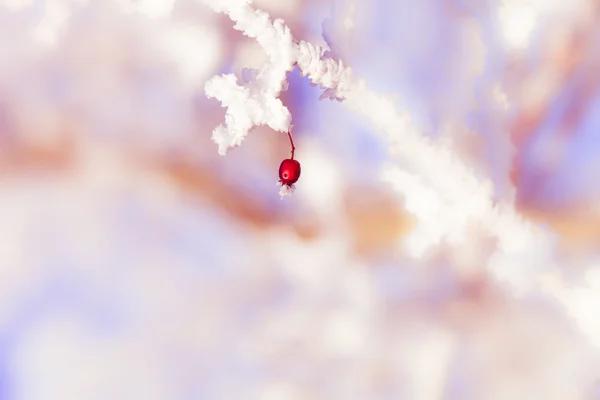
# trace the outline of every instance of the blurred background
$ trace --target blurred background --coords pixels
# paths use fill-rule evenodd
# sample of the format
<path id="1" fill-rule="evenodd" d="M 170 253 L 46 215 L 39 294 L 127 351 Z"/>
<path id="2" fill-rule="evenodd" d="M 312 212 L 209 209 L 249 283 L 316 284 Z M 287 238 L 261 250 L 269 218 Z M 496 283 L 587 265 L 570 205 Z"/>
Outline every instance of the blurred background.
<path id="1" fill-rule="evenodd" d="M 0 0 L 0 399 L 30 400 L 71 399 L 344 399 L 472 399 L 477 400 L 600 399 L 600 2 L 592 0 L 255 0 L 255 6 L 285 20 L 296 38 L 328 46 L 376 92 L 398 96 L 398 106 L 408 110 L 422 132 L 436 140 L 451 140 L 467 163 L 494 182 L 496 200 L 514 202 L 519 212 L 557 238 L 553 256 L 562 267 L 560 273 L 540 278 L 540 288 L 518 297 L 486 272 L 485 264 L 495 241 L 474 233 L 472 248 L 455 252 L 448 243 L 439 243 L 418 260 L 407 255 L 403 243 L 419 222 L 404 209 L 404 199 L 380 178 L 383 165 L 393 160 L 386 142 L 368 123 L 337 102 L 319 101 L 320 92 L 296 71 L 288 73 L 289 88 L 281 98 L 292 113 L 297 157 L 303 167 L 294 196 L 280 201 L 276 184 L 279 162 L 290 155 L 287 136 L 266 128 L 255 128 L 240 147 L 221 158 L 209 135 L 223 121 L 225 110 L 204 95 L 202 86 L 212 75 L 261 67 L 265 57 L 257 43 L 232 29 L 233 23 L 196 0 Z"/>

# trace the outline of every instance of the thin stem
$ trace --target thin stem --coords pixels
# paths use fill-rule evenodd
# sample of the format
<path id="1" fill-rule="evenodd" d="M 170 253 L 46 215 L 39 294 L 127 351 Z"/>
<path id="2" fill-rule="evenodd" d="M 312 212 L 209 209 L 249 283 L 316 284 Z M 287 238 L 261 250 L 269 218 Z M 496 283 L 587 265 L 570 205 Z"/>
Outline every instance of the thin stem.
<path id="1" fill-rule="evenodd" d="M 291 159 L 293 160 L 294 158 L 295 148 L 291 133 L 292 132 L 288 131 L 288 135 L 290 140 L 291 148 Z"/>

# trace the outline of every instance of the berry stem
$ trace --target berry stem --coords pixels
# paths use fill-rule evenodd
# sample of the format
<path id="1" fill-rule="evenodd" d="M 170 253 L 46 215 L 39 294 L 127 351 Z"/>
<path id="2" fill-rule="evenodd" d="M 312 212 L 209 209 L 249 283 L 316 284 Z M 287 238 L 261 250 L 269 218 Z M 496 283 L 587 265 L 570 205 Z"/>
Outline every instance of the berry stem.
<path id="1" fill-rule="evenodd" d="M 288 131 L 288 135 L 290 140 L 291 148 L 291 159 L 293 160 L 294 158 L 295 148 L 291 133 L 292 132 Z"/>

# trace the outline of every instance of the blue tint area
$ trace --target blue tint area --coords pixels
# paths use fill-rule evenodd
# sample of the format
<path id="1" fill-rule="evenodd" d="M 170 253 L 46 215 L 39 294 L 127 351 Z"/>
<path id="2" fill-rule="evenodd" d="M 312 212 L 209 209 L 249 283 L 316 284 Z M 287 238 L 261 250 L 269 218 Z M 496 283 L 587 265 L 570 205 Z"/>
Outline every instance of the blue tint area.
<path id="1" fill-rule="evenodd" d="M 301 75 L 299 68 L 296 68 L 287 74 L 287 79 L 289 84 L 288 91 L 283 93 L 286 96 L 292 97 L 293 101 L 288 100 L 284 103 L 289 109 L 292 115 L 292 122 L 294 135 L 297 132 L 304 134 L 306 131 L 310 131 L 311 125 L 314 119 L 311 114 L 309 108 L 309 104 L 313 104 L 319 101 L 319 97 L 324 90 L 312 86 L 308 78 Z"/>
<path id="2" fill-rule="evenodd" d="M 591 104 L 586 116 L 577 131 L 569 142 L 570 146 L 563 163 L 558 171 L 549 181 L 543 191 L 544 197 L 559 202 L 565 202 L 576 201 L 582 198 L 600 194 L 600 187 L 598 183 L 600 179 L 600 97 L 597 97 Z"/>
<path id="3" fill-rule="evenodd" d="M 363 20 L 359 17 L 360 30 L 349 44 L 342 34 L 332 35 L 332 45 L 335 49 L 348 47 L 347 53 L 352 55 L 348 62 L 356 75 L 366 81 L 370 90 L 376 93 L 395 93 L 400 95 L 404 103 L 401 108 L 408 111 L 423 134 L 434 137 L 439 135 L 439 121 L 444 118 L 444 113 L 467 108 L 471 102 L 472 92 L 464 89 L 463 85 L 472 84 L 472 80 L 467 74 L 462 72 L 470 50 L 465 40 L 465 31 L 460 19 L 445 19 L 446 7 L 440 7 L 439 1 L 427 0 L 418 4 L 407 1 L 376 0 L 370 11 L 368 20 Z"/>
<path id="4" fill-rule="evenodd" d="M 312 2 L 308 3 L 306 7 L 303 8 L 302 26 L 309 36 L 322 36 L 322 27 L 323 21 L 333 15 L 335 8 L 335 2 L 339 0 L 324 0 L 326 1 Z M 307 38 L 298 36 L 296 39 L 301 40 L 306 40 Z"/>
<path id="5" fill-rule="evenodd" d="M 100 243 L 82 253 L 72 244 L 74 231 L 71 221 L 62 219 L 60 214 L 47 213 L 42 209 L 36 211 L 36 224 L 31 236 L 31 245 L 36 251 L 32 258 L 33 269 L 39 272 L 23 294 L 11 296 L 10 314 L 4 317 L 0 333 L 0 400 L 14 398 L 8 383 L 12 383 L 10 365 L 14 364 L 15 355 L 39 326 L 52 321 L 56 316 L 72 320 L 99 340 L 133 332 L 140 328 L 140 318 L 154 318 L 155 310 L 141 309 L 135 294 L 135 279 L 144 279 L 144 272 L 138 268 L 146 254 L 145 248 L 151 247 L 154 254 L 161 256 L 164 248 L 165 259 L 161 266 L 175 279 L 184 296 L 197 287 L 213 284 L 222 286 L 225 280 L 235 279 L 235 272 L 242 266 L 231 262 L 231 252 L 225 249 L 235 248 L 236 257 L 243 257 L 248 248 L 244 234 L 221 215 L 213 213 L 209 210 L 178 203 L 171 207 L 160 207 L 132 189 L 131 193 L 113 201 L 106 211 L 96 211 L 107 215 L 95 216 L 107 222 L 111 236 L 105 236 Z M 243 359 L 233 353 L 227 353 L 228 343 L 234 343 L 238 331 L 232 327 L 222 339 L 214 359 L 222 360 L 228 367 L 219 374 L 223 387 L 228 387 L 226 379 L 248 379 L 248 384 L 260 381 L 261 372 L 251 361 Z M 258 312 L 262 304 L 248 304 L 249 314 Z M 27 387 L 28 382 L 17 381 L 15 391 Z M 238 323 L 248 323 L 241 318 L 237 317 Z M 174 365 L 174 371 L 182 366 Z"/>
<path id="6" fill-rule="evenodd" d="M 14 353 L 21 340 L 27 333 L 35 322 L 52 310 L 56 308 L 55 292 L 49 287 L 43 285 L 36 290 L 28 292 L 27 296 L 12 298 L 13 305 L 11 308 L 11 313 L 4 319 L 2 327 L 0 330 L 0 400 L 11 399 L 16 398 L 15 377 L 14 377 L 10 366 L 14 364 Z M 78 304 L 76 300 L 73 304 Z"/>
<path id="7" fill-rule="evenodd" d="M 404 1 L 379 0 L 380 5 L 373 8 L 374 14 L 364 41 L 370 45 L 360 54 L 356 54 L 352 61 L 359 75 L 364 76 L 369 83 L 369 87 L 378 92 L 397 92 L 405 86 L 401 93 L 410 92 L 410 97 L 415 96 L 418 102 L 427 102 L 432 100 L 431 96 L 443 91 L 445 85 L 451 82 L 450 78 L 452 74 L 446 70 L 456 56 L 457 48 L 455 38 L 456 27 L 441 18 L 443 11 L 435 1 L 427 0 L 415 7 L 413 3 Z M 396 56 L 403 53 L 402 59 Z"/>
<path id="8" fill-rule="evenodd" d="M 119 285 L 106 286 L 99 282 L 84 278 L 73 273 L 77 266 L 60 265 L 60 260 L 52 260 L 53 267 L 47 269 L 51 271 L 41 281 L 40 285 L 26 296 L 16 302 L 11 316 L 2 333 L 3 337 L 12 338 L 12 342 L 17 341 L 27 332 L 36 321 L 52 312 L 65 311 L 73 313 L 76 318 L 93 327 L 97 331 L 104 334 L 110 334 L 116 332 L 125 322 L 124 305 L 120 302 Z"/>
<path id="9" fill-rule="evenodd" d="M 314 128 L 318 131 L 319 137 L 319 143 L 326 149 L 327 153 L 335 157 L 341 162 L 345 163 L 344 167 L 350 176 L 354 176 L 357 168 L 364 168 L 363 162 L 358 162 L 357 156 L 361 155 L 361 158 L 368 156 L 368 149 L 361 150 L 357 140 L 362 136 L 361 132 L 370 132 L 373 137 L 372 141 L 377 140 L 377 137 L 370 128 L 367 120 L 357 115 L 339 103 L 325 99 L 315 102 L 312 111 L 317 118 L 312 117 L 316 120 Z M 370 139 L 364 137 L 364 140 L 373 143 Z"/>
<path id="10" fill-rule="evenodd" d="M 537 197 L 540 189 L 540 172 L 537 166 L 539 158 L 535 155 L 545 152 L 545 140 L 550 136 L 556 134 L 556 128 L 558 124 L 563 118 L 565 112 L 575 93 L 576 87 L 575 83 L 571 82 L 568 87 L 550 106 L 545 119 L 540 126 L 537 132 L 533 134 L 532 139 L 521 148 L 522 153 L 520 157 L 523 163 L 520 167 L 522 172 L 520 184 L 518 188 L 518 197 L 527 198 Z"/>
<path id="11" fill-rule="evenodd" d="M 57 102 L 63 102 L 67 100 L 72 91 L 72 83 L 67 73 L 59 68 L 53 67 L 48 73 L 47 79 L 42 83 L 46 88 L 47 94 Z"/>
<path id="12" fill-rule="evenodd" d="M 233 273 L 237 266 L 227 262 L 228 253 L 224 249 L 234 247 L 239 252 L 247 248 L 243 239 L 242 233 L 237 231 L 223 215 L 210 213 L 196 206 L 196 199 L 189 198 L 190 204 L 181 204 L 180 207 L 185 207 L 185 211 L 173 212 L 158 216 L 152 216 L 156 206 L 148 203 L 138 195 L 132 193 L 113 205 L 111 219 L 117 225 L 116 230 L 120 236 L 114 240 L 116 246 L 120 247 L 117 252 L 124 265 L 135 264 L 135 259 L 144 253 L 143 248 L 151 243 L 164 249 L 165 253 L 185 255 L 185 259 L 199 260 L 194 265 L 197 269 L 193 271 L 180 271 L 174 270 L 173 273 L 185 273 L 187 278 L 202 279 L 213 279 L 222 278 Z M 223 266 L 230 266 L 229 270 Z M 222 242 L 225 237 L 227 242 Z"/>
<path id="13" fill-rule="evenodd" d="M 388 263 L 373 269 L 373 276 L 377 290 L 386 301 L 390 302 L 407 300 L 410 296 L 412 279 L 405 268 L 393 263 Z"/>
<path id="14" fill-rule="evenodd" d="M 368 181 L 377 180 L 381 162 L 387 158 L 387 148 L 383 135 L 376 134 L 371 128 L 367 119 L 353 112 L 338 102 L 327 99 L 319 100 L 322 89 L 311 86 L 307 78 L 301 76 L 296 72 L 293 76 L 290 88 L 296 100 L 291 108 L 294 118 L 293 122 L 295 131 L 303 135 L 312 135 L 316 136 L 315 140 L 328 155 L 340 162 L 344 163 L 343 167 L 346 173 L 356 181 L 366 180 Z"/>
<path id="15" fill-rule="evenodd" d="M 447 370 L 449 374 L 444 399 L 474 399 L 474 394 L 472 388 L 472 381 L 477 378 L 477 370 L 473 365 L 470 354 L 469 344 L 462 340 Z"/>
<path id="16" fill-rule="evenodd" d="M 356 145 L 355 152 L 356 150 L 356 158 L 367 164 L 374 164 L 378 163 L 387 156 L 388 151 L 387 146 L 379 136 L 373 135 L 373 131 L 359 127 L 354 133 Z"/>
<path id="17" fill-rule="evenodd" d="M 228 60 L 226 62 L 222 63 L 220 68 L 216 71 L 215 75 L 222 75 L 229 74 L 233 72 L 233 57 L 230 56 Z"/>
<path id="18" fill-rule="evenodd" d="M 473 15 L 480 23 L 480 32 L 482 41 L 487 50 L 484 56 L 484 68 L 482 74 L 475 80 L 474 91 L 474 98 L 479 107 L 475 110 L 469 111 L 466 115 L 466 122 L 469 129 L 476 132 L 483 139 L 485 148 L 485 156 L 488 162 L 490 177 L 494 184 L 496 198 L 507 199 L 511 198 L 513 186 L 509 178 L 510 170 L 512 166 L 512 146 L 510 142 L 509 133 L 505 124 L 498 124 L 498 120 L 504 117 L 511 121 L 511 111 L 498 111 L 498 107 L 491 94 L 491 89 L 496 82 L 501 82 L 505 73 L 505 68 L 507 55 L 498 35 L 496 21 L 484 6 L 482 11 L 468 9 L 469 5 L 464 4 L 463 0 L 454 0 L 456 5 Z"/>
<path id="19" fill-rule="evenodd" d="M 600 149 L 600 140 L 598 134 L 600 108 L 598 98 L 594 101 L 587 113 L 574 132 L 561 132 L 558 127 L 569 111 L 569 107 L 575 102 L 579 92 L 586 83 L 581 75 L 571 79 L 563 92 L 551 105 L 539 130 L 530 143 L 524 149 L 522 170 L 523 172 L 521 184 L 519 188 L 519 195 L 526 198 L 543 199 L 546 204 L 554 206 L 565 206 L 583 196 L 590 194 L 590 179 L 598 175 L 593 169 L 594 162 L 597 160 Z M 544 180 L 539 180 L 541 172 L 538 167 L 539 158 L 547 151 L 547 141 L 553 138 L 556 134 L 569 135 L 569 139 L 565 142 L 569 147 L 565 149 L 559 165 L 554 166 L 551 176 L 543 176 Z"/>
<path id="20" fill-rule="evenodd" d="M 9 359 L 8 354 L 10 350 L 6 343 L 0 338 L 0 400 L 7 400 L 13 398 L 11 388 L 11 382 L 10 363 Z"/>

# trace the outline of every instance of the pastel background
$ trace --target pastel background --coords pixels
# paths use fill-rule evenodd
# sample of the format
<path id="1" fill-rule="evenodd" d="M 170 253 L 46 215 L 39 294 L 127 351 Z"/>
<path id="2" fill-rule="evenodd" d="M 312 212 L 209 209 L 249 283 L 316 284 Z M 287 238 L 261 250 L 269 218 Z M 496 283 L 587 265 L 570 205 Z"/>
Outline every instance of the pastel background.
<path id="1" fill-rule="evenodd" d="M 296 71 L 288 74 L 289 88 L 281 98 L 292 113 L 297 157 L 303 166 L 294 196 L 280 200 L 276 184 L 278 164 L 290 154 L 286 135 L 266 128 L 255 128 L 240 147 L 221 157 L 210 139 L 211 131 L 223 121 L 225 110 L 204 95 L 204 83 L 213 75 L 260 67 L 265 59 L 259 44 L 232 29 L 233 23 L 196 0 L 0 0 L 0 400 L 356 399 L 575 400 L 600 398 L 600 3 L 590 0 L 256 0 L 254 5 L 287 22 L 296 38 L 325 45 L 374 91 L 393 96 L 431 140 L 452 142 L 466 164 L 493 181 L 495 200 L 513 202 L 519 212 L 555 238 L 554 261 L 561 265 L 560 274 L 539 276 L 540 289 L 518 294 L 489 274 L 483 264 L 496 243 L 474 229 L 470 244 L 458 250 L 443 240 L 418 259 L 407 254 L 405 243 L 418 222 L 405 208 L 404 201 L 380 175 L 390 158 L 390 148 L 369 122 L 336 102 L 318 99 L 322 92 Z"/>

